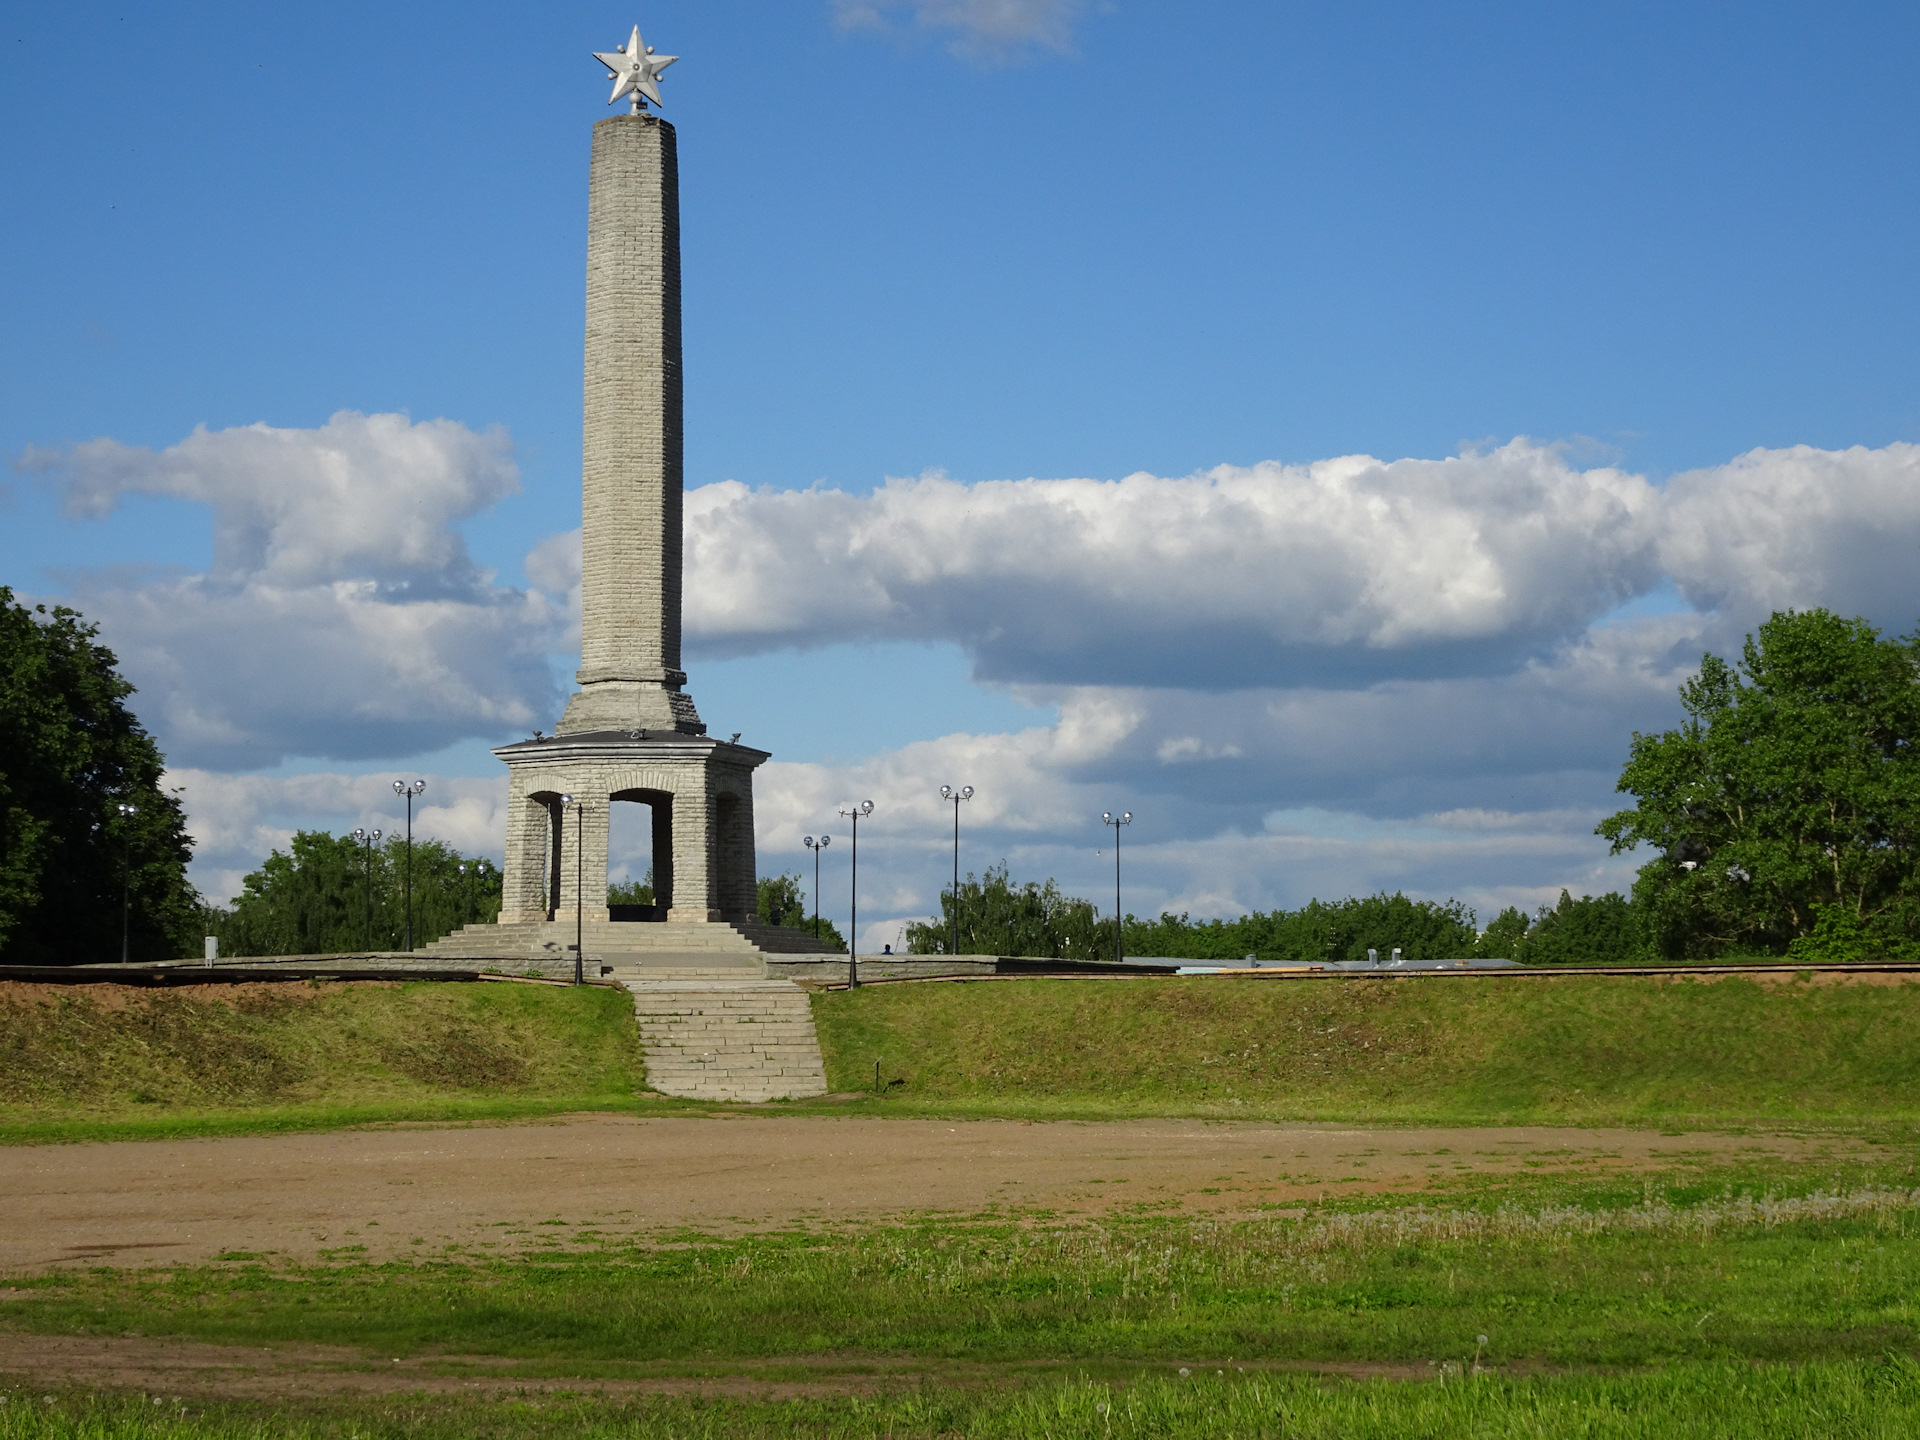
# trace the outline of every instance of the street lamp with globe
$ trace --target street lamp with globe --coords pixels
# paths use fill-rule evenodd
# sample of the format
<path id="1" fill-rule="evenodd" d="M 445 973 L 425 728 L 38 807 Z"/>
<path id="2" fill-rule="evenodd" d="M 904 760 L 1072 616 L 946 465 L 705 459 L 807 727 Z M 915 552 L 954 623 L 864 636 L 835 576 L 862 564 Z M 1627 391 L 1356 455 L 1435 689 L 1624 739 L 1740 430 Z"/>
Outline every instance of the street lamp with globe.
<path id="1" fill-rule="evenodd" d="M 803 838 L 804 845 L 813 853 L 815 864 L 815 881 L 813 893 L 813 933 L 817 944 L 819 937 L 819 922 L 818 899 L 821 852 L 831 844 L 831 836 L 824 834 L 817 839 L 810 835 Z"/>
<path id="2" fill-rule="evenodd" d="M 363 845 L 366 945 L 367 951 L 372 952 L 372 919 L 371 846 L 382 838 L 383 832 L 379 827 L 369 830 L 358 827 L 352 831 L 352 838 Z"/>
<path id="3" fill-rule="evenodd" d="M 851 857 L 849 959 L 849 989 L 858 987 L 857 954 L 858 939 L 857 920 L 857 868 L 858 824 L 860 819 L 871 815 L 875 807 L 874 802 L 870 799 L 839 809 L 837 813 L 852 821 L 852 853 Z"/>
<path id="4" fill-rule="evenodd" d="M 1121 905 L 1120 858 L 1120 827 L 1131 823 L 1133 818 L 1129 810 L 1116 815 L 1111 812 L 1103 812 L 1103 822 L 1115 829 L 1116 903 L 1115 907 L 1116 929 L 1116 963 L 1123 961 L 1123 922 Z"/>
<path id="5" fill-rule="evenodd" d="M 138 813 L 138 807 L 128 803 L 118 803 L 116 809 L 121 818 L 121 826 L 123 833 L 123 912 L 122 965 L 130 964 L 130 851 L 132 835 L 131 821 Z"/>
<path id="6" fill-rule="evenodd" d="M 424 792 L 427 782 L 422 778 L 409 783 L 396 780 L 392 784 L 393 792 L 406 798 L 405 889 L 405 950 L 411 954 L 413 947 L 413 915 L 411 889 L 411 847 L 414 798 Z"/>
<path id="7" fill-rule="evenodd" d="M 951 802 L 954 808 L 953 849 L 952 930 L 951 955 L 957 956 L 959 952 L 959 918 L 960 896 L 958 881 L 958 850 L 960 805 L 962 801 L 970 800 L 975 792 L 974 787 L 967 785 L 959 788 L 943 785 L 940 790 L 940 797 Z"/>

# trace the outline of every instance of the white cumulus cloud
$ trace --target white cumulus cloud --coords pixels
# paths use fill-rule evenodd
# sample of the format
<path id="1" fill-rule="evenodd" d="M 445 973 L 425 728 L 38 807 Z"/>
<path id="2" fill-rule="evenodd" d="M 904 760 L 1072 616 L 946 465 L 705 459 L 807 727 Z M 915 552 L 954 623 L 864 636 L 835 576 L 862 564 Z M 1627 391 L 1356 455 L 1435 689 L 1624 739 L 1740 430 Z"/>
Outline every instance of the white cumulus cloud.
<path id="1" fill-rule="evenodd" d="M 1608 468 L 1577 470 L 1554 450 L 1518 441 L 1488 453 L 1434 461 L 1344 457 L 1303 466 L 1220 467 L 1180 479 L 1138 474 L 1119 480 L 1016 480 L 966 485 L 938 476 L 891 481 L 867 497 L 827 490 L 753 491 L 730 481 L 688 495 L 688 634 L 718 654 L 855 639 L 957 640 L 972 653 L 981 678 L 1006 681 L 1157 684 L 1207 688 L 1510 669 L 1657 582 L 1653 524 L 1659 494 L 1644 479 Z"/>
<path id="2" fill-rule="evenodd" d="M 29 450 L 19 466 L 51 475 L 74 514 L 103 515 L 130 494 L 158 495 L 205 505 L 212 515 L 216 558 L 207 573 L 103 571 L 71 575 L 68 599 L 100 626 L 142 694 L 137 704 L 177 764 L 233 768 L 269 765 L 290 753 L 351 758 L 414 753 L 470 736 L 495 736 L 542 722 L 557 703 L 545 656 L 564 636 L 566 601 L 498 585 L 471 558 L 456 525 L 518 488 L 509 438 L 499 428 L 477 433 L 453 421 L 341 412 L 317 429 L 243 427 L 195 433 L 161 452 L 100 439 L 59 451 Z"/>

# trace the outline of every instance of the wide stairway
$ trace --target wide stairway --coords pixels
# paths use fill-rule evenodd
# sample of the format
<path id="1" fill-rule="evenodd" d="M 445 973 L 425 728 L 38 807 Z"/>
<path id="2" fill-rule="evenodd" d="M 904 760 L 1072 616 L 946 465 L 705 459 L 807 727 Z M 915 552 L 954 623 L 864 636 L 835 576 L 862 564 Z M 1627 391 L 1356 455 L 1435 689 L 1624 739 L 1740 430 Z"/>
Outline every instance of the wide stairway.
<path id="1" fill-rule="evenodd" d="M 719 966 L 676 971 L 651 967 L 616 968 L 611 976 L 632 994 L 644 1048 L 649 1086 L 669 1096 L 719 1101 L 752 1102 L 826 1094 L 824 1068 L 807 992 L 788 980 L 750 976 L 743 966 L 731 972 Z"/>
<path id="2" fill-rule="evenodd" d="M 588 978 L 618 983 L 632 994 L 651 1088 L 673 1097 L 749 1103 L 826 1094 L 824 1066 L 806 992 L 789 980 L 767 977 L 765 955 L 818 953 L 809 930 L 753 924 L 649 922 L 589 922 L 581 927 L 581 942 Z M 471 925 L 424 948 L 427 954 L 453 964 L 486 965 L 512 971 L 530 967 L 559 978 L 571 973 L 575 928 L 569 921 Z"/>

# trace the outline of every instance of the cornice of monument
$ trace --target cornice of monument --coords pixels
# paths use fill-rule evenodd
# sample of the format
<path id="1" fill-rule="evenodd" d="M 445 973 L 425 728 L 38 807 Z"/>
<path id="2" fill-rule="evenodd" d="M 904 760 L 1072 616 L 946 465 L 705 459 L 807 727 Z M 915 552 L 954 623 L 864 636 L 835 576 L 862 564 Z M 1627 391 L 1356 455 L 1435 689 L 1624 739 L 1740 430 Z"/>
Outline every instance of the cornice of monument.
<path id="1" fill-rule="evenodd" d="M 509 766 L 521 764 L 545 765 L 578 760 L 601 761 L 614 756 L 643 761 L 650 758 L 706 760 L 712 758 L 755 767 L 771 758 L 771 753 L 733 741 L 683 733 L 635 729 L 535 737 L 492 749 L 491 753 Z"/>

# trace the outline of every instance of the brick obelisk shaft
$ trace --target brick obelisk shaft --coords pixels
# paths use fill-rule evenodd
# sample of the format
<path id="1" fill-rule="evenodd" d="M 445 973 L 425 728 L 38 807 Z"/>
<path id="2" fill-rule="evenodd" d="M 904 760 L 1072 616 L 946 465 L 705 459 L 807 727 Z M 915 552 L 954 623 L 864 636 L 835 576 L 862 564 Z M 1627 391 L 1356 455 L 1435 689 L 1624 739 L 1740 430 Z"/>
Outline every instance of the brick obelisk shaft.
<path id="1" fill-rule="evenodd" d="M 672 126 L 653 114 L 610 117 L 594 125 L 590 160 L 583 456 L 582 654 L 575 693 L 556 729 L 564 735 L 638 729 L 704 734 L 681 669 L 683 419 L 677 144 Z"/>

